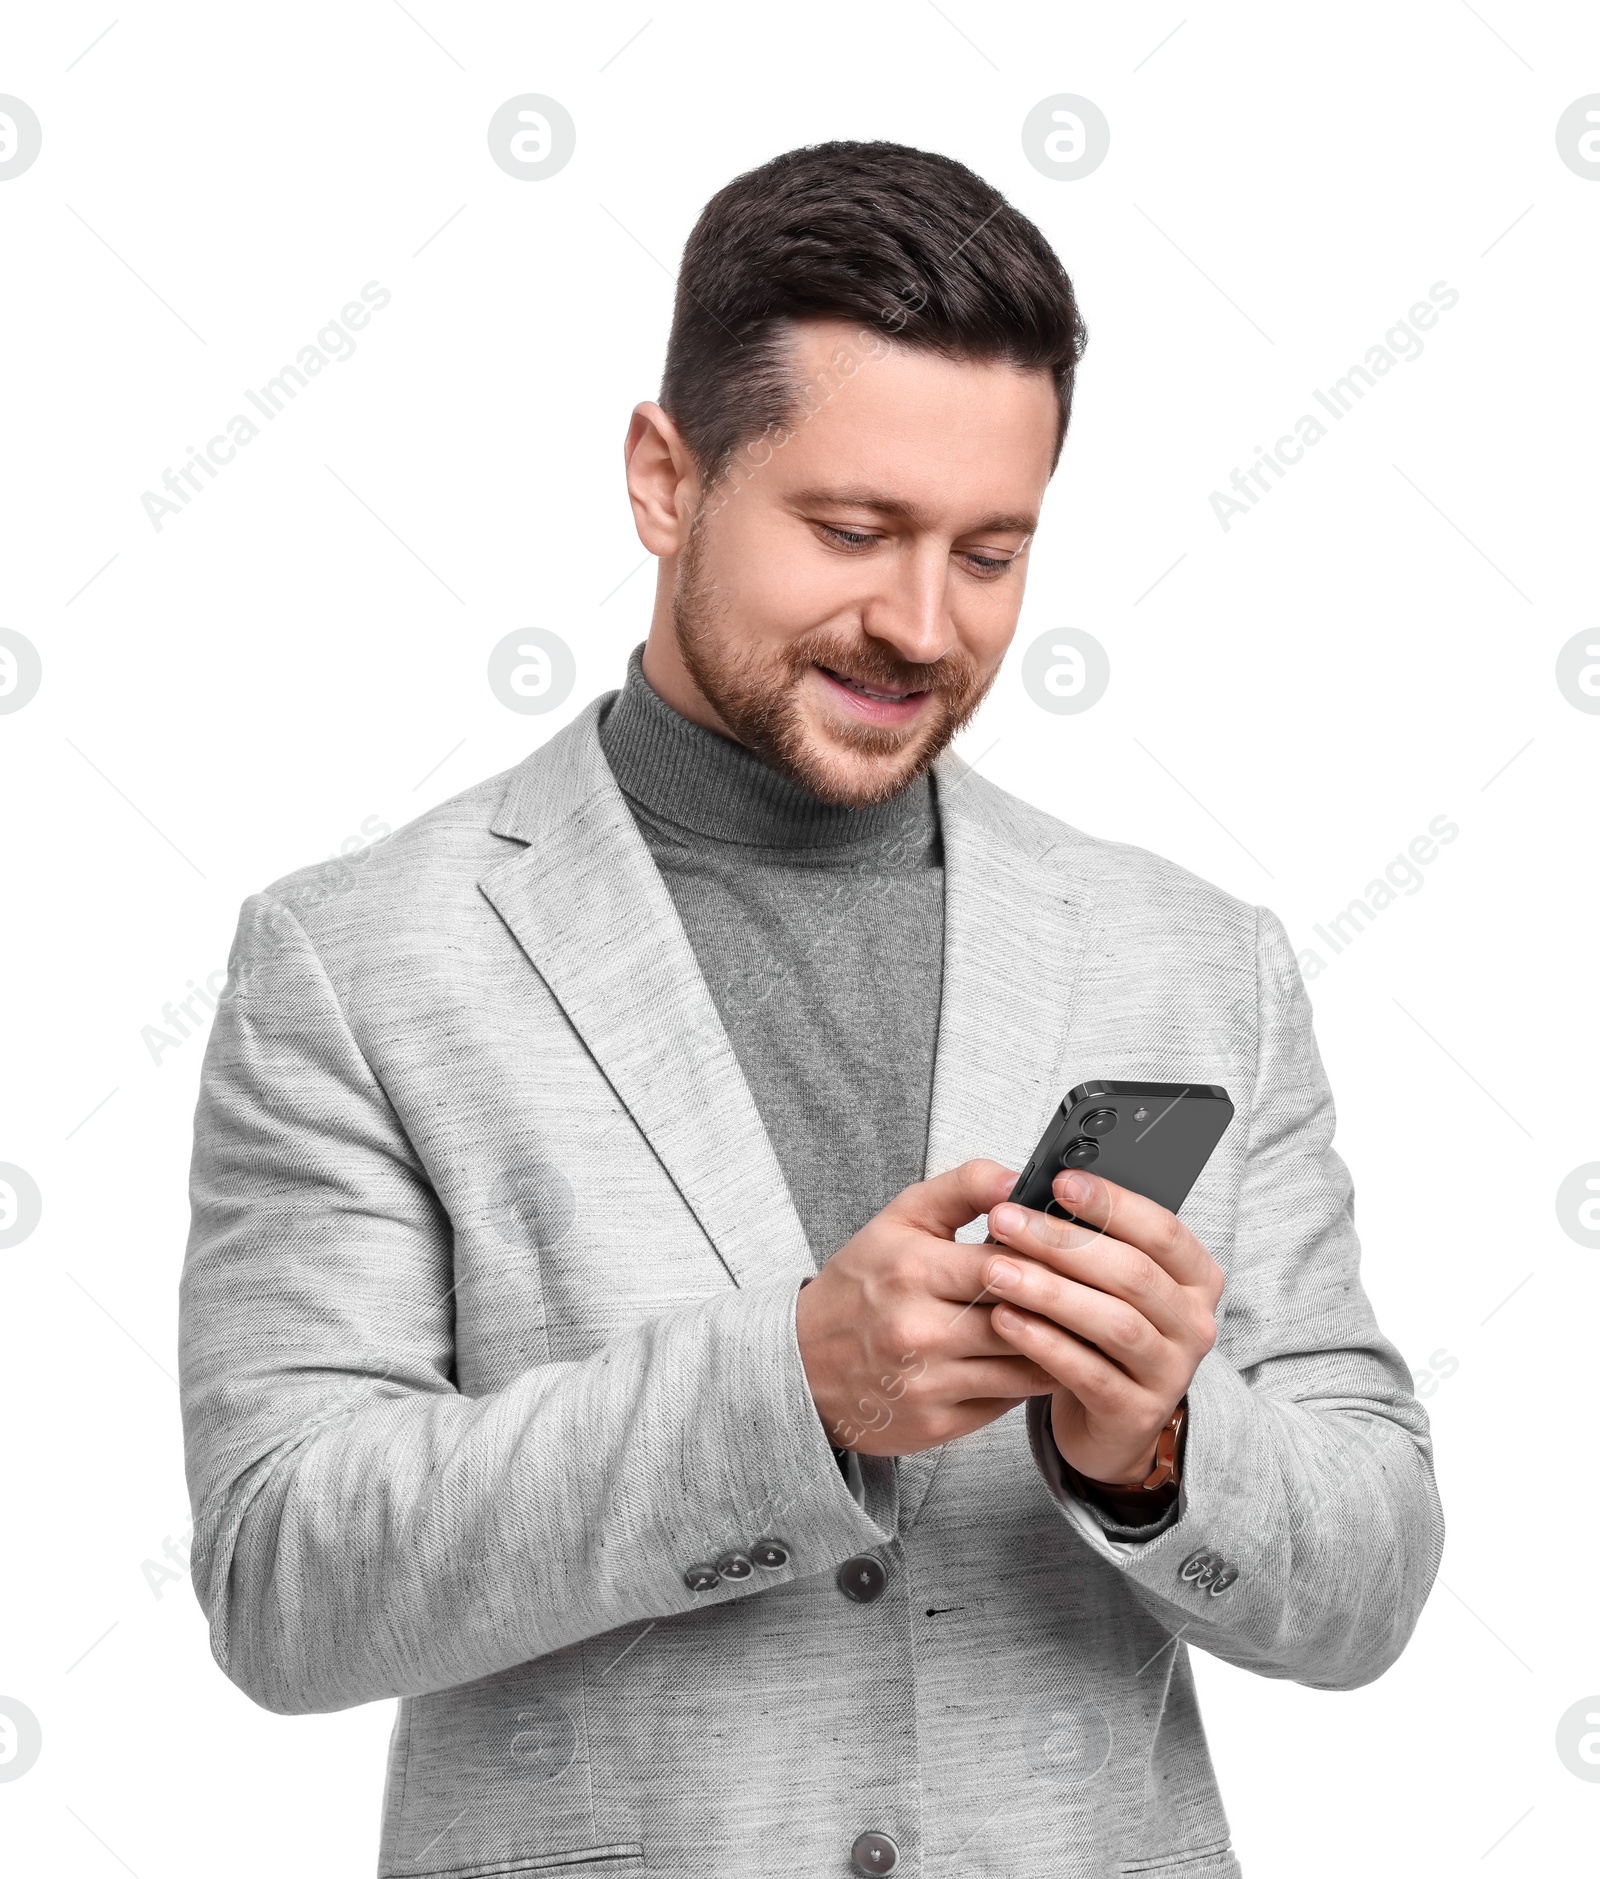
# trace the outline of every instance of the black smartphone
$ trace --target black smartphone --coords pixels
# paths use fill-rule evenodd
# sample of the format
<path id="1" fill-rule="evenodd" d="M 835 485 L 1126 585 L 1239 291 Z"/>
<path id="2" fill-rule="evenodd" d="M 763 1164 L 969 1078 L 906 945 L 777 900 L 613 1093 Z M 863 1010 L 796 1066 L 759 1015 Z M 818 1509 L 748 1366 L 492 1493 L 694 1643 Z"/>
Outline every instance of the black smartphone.
<path id="1" fill-rule="evenodd" d="M 1233 1104 L 1221 1086 L 1095 1081 L 1076 1086 L 1064 1099 L 1008 1197 L 1014 1202 L 1086 1226 L 1054 1199 L 1051 1186 L 1057 1173 L 1066 1168 L 1084 1167 L 1173 1211 L 1181 1206 L 1233 1116 Z"/>

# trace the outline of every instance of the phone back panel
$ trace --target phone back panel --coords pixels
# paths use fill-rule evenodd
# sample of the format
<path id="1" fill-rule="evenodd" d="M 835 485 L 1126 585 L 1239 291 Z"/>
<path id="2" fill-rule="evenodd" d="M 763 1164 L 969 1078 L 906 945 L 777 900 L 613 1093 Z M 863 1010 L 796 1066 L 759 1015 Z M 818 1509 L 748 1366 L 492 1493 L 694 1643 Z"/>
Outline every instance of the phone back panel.
<path id="1" fill-rule="evenodd" d="M 1235 1112 L 1227 1091 L 1219 1086 L 1094 1081 L 1074 1088 L 1064 1100 L 1012 1192 L 1010 1199 L 1061 1218 L 1076 1219 L 1053 1198 L 1050 1184 L 1064 1165 L 1086 1165 L 1092 1171 L 1177 1213 Z M 1092 1161 L 1064 1163 L 1063 1157 L 1074 1142 L 1093 1141 L 1096 1151 Z"/>

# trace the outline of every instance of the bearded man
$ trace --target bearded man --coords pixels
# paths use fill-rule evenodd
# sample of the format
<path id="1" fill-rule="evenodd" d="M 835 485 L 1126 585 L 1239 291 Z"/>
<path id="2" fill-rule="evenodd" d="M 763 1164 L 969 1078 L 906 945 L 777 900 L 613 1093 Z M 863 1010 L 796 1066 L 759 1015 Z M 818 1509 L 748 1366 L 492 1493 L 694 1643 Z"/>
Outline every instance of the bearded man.
<path id="1" fill-rule="evenodd" d="M 660 398 L 633 411 L 625 467 L 639 537 L 659 563 L 653 615 L 624 677 L 520 763 L 399 829 L 331 894 L 305 869 L 247 901 L 204 1068 L 182 1303 L 182 1374 L 197 1587 L 222 1669 L 259 1704 L 288 1716 L 398 1698 L 382 1824 L 382 1875 L 994 1875 L 1009 1879 L 1238 1873 L 1195 1701 L 1190 1647 L 1265 1675 L 1341 1690 L 1376 1678 L 1403 1649 L 1431 1583 L 1443 1538 L 1424 1415 L 1360 1288 L 1351 1194 L 1304 990 L 1280 920 L 1150 853 L 1078 831 L 991 785 L 949 748 L 995 682 L 1016 629 L 1041 501 L 1064 444 L 1084 334 L 1071 283 L 1041 232 L 966 167 L 901 145 L 840 143 L 793 151 L 730 183 L 707 206 L 686 246 Z M 1179 1216 L 1084 1169 L 1055 1177 L 1066 1220 L 1006 1198 L 1064 1091 L 1098 1076 L 1225 1085 L 1239 1111 Z"/>

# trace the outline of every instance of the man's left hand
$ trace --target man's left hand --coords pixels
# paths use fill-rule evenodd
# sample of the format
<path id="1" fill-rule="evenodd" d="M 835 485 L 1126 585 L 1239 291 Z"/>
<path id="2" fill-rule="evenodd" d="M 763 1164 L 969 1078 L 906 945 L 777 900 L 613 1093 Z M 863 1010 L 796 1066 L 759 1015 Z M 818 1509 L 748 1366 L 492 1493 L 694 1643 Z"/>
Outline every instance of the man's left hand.
<path id="1" fill-rule="evenodd" d="M 1154 1467 L 1157 1438 L 1189 1387 L 1199 1363 L 1216 1341 L 1215 1311 L 1223 1289 L 1224 1273 L 1207 1250 L 1169 1210 L 1083 1169 L 1058 1173 L 1051 1191 L 1086 1227 L 1007 1202 L 989 1211 L 989 1232 L 998 1244 L 985 1272 L 994 1330 L 1061 1384 L 1052 1394 L 1052 1430 L 1062 1457 L 1091 1481 L 1130 1486 L 1140 1483 Z"/>

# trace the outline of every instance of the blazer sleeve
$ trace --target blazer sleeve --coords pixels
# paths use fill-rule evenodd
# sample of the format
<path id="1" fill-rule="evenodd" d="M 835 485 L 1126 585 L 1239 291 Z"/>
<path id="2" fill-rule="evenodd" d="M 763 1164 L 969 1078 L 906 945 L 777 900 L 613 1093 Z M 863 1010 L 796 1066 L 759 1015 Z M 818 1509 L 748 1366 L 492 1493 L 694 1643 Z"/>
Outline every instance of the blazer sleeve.
<path id="1" fill-rule="evenodd" d="M 391 1105 L 356 1043 L 310 937 L 288 906 L 260 895 L 247 902 L 203 1066 L 191 1178 L 192 1225 L 180 1289 L 180 1387 L 194 1530 L 191 1571 L 218 1663 L 253 1700 L 281 1714 L 323 1711 L 459 1685 L 621 1626 L 749 1596 L 892 1538 L 892 1469 L 871 1465 L 860 1504 L 840 1472 L 806 1385 L 795 1333 L 793 1281 L 726 1291 L 639 1324 L 582 1361 L 541 1364 L 492 1393 L 468 1398 L 454 1384 L 452 1227 Z M 768 1537 L 782 1540 L 789 1558 L 692 1590 L 684 1574 Z"/>
<path id="2" fill-rule="evenodd" d="M 1235 1239 L 1214 1349 L 1202 1360 L 1188 1394 L 1189 1420 L 1177 1515 L 1144 1539 L 1114 1529 L 1072 1493 L 1050 1432 L 1048 1395 L 1031 1399 L 1026 1414 L 1034 1457 L 1051 1493 L 1094 1551 L 1121 1571 L 1133 1595 L 1167 1630 L 1240 1667 L 1322 1688 L 1353 1688 L 1377 1677 L 1396 1659 L 1411 1634 L 1437 1571 L 1445 1531 L 1433 1475 L 1427 1420 L 1400 1355 L 1381 1333 L 1359 1280 L 1351 1177 L 1333 1146 L 1335 1107 L 1315 1040 L 1309 1000 L 1282 923 L 1266 908 L 1257 908 L 1258 1057 Z"/>

